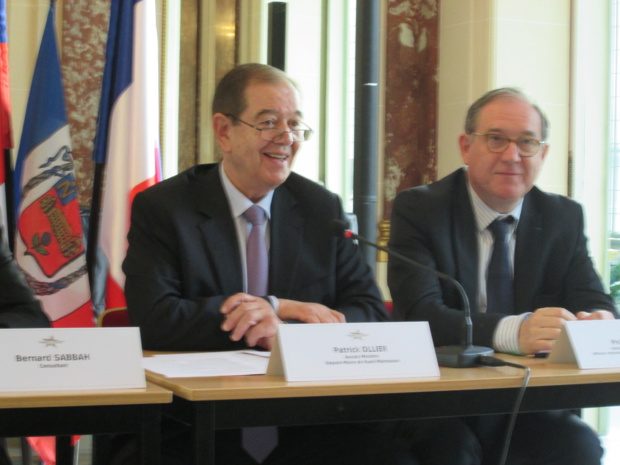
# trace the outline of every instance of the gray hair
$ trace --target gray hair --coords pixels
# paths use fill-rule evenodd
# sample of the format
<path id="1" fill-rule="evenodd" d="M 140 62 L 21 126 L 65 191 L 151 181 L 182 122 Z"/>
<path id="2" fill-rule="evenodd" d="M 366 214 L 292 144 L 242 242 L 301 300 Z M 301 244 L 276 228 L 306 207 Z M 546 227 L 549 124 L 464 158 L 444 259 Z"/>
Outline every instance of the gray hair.
<path id="1" fill-rule="evenodd" d="M 212 114 L 218 113 L 229 114 L 238 117 L 245 109 L 247 105 L 245 94 L 246 89 L 252 84 L 261 83 L 278 84 L 283 83 L 287 83 L 291 85 L 299 91 L 297 84 L 281 70 L 269 65 L 257 63 L 247 63 L 233 68 L 221 79 L 216 88 L 212 104 Z"/>
<path id="2" fill-rule="evenodd" d="M 486 93 L 472 104 L 469 109 L 465 121 L 465 132 L 469 134 L 476 132 L 476 128 L 481 110 L 487 105 L 494 101 L 504 98 L 518 99 L 532 106 L 538 113 L 541 119 L 541 136 L 542 140 L 546 141 L 548 136 L 549 128 L 549 123 L 547 118 L 543 111 L 521 91 L 515 88 L 506 87 L 493 90 Z"/>

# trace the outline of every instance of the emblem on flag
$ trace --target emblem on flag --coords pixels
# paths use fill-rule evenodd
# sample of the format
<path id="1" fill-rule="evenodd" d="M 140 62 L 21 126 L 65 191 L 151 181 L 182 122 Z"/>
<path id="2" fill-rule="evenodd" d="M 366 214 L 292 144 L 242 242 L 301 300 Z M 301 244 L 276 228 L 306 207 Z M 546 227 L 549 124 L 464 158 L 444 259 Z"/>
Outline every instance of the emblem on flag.
<path id="1" fill-rule="evenodd" d="M 72 173 L 64 177 L 55 184 L 46 192 L 32 203 L 23 211 L 18 224 L 19 233 L 26 247 L 25 253 L 32 256 L 41 270 L 47 277 L 51 277 L 66 265 L 84 253 L 84 248 L 75 180 Z"/>

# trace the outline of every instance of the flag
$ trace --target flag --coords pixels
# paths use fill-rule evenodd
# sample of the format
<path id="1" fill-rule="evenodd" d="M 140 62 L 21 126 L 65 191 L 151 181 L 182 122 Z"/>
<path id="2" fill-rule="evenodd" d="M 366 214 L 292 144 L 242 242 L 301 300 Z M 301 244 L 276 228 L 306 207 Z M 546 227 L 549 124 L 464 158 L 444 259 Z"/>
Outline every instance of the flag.
<path id="1" fill-rule="evenodd" d="M 11 175 L 10 153 L 9 151 L 12 147 L 12 135 L 10 118 L 11 114 L 8 59 L 8 40 L 6 14 L 6 0 L 0 0 L 0 230 L 2 235 L 0 241 L 4 240 L 8 245 L 9 229 L 9 208 L 12 208 L 8 201 L 7 190 L 11 184 L 7 185 L 8 180 Z"/>
<path id="2" fill-rule="evenodd" d="M 8 149 L 12 148 L 12 136 L 10 120 L 11 112 L 9 84 L 8 49 L 8 40 L 6 14 L 6 0 L 0 0 L 0 148 L 4 149 Z"/>
<path id="3" fill-rule="evenodd" d="M 54 327 L 94 327 L 94 316 L 91 303 L 83 235 L 69 129 L 67 121 L 60 65 L 54 28 L 55 2 L 51 2 L 50 8 L 33 76 L 15 168 L 14 181 L 15 216 L 17 224 L 14 242 L 14 256 Z"/>
<path id="4" fill-rule="evenodd" d="M 83 235 L 69 129 L 67 121 L 61 71 L 54 27 L 55 7 L 56 3 L 52 1 L 49 11 L 34 71 L 15 168 L 15 214 L 17 225 L 14 241 L 14 255 L 29 284 L 34 290 L 51 322 L 53 327 L 94 327 L 94 315 L 91 302 Z M 55 465 L 55 437 L 37 437 L 29 439 L 30 443 L 46 465 Z M 74 443 L 80 437 L 73 437 Z"/>
<path id="5" fill-rule="evenodd" d="M 159 75 L 155 0 L 113 0 L 112 3 L 101 98 L 93 157 L 97 164 L 105 164 L 105 185 L 101 209 L 101 226 L 99 230 L 99 244 L 107 261 L 107 273 L 105 297 L 105 308 L 125 307 L 124 287 L 125 277 L 121 268 L 127 249 L 126 235 L 129 229 L 131 205 L 136 194 L 161 180 L 159 137 Z M 91 215 L 98 214 L 94 209 Z"/>

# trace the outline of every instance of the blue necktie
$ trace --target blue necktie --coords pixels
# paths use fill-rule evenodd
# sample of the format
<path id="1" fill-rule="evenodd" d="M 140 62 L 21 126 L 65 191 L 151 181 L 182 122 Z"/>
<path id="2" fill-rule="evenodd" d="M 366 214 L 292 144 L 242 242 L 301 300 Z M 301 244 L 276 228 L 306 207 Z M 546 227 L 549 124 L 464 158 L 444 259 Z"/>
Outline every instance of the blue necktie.
<path id="1" fill-rule="evenodd" d="M 494 220 L 488 227 L 494 238 L 494 243 L 493 250 L 487 271 L 487 313 L 493 313 L 514 314 L 514 299 L 513 282 L 509 256 L 509 242 L 510 238 L 509 234 L 510 228 L 513 218 L 510 216 L 506 218 Z"/>

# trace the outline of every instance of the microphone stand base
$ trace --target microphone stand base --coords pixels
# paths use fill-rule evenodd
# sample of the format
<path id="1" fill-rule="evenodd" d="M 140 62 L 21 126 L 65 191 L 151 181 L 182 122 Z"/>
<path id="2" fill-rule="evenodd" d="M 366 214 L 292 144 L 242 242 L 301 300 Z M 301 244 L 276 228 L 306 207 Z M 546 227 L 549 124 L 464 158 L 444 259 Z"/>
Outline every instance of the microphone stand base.
<path id="1" fill-rule="evenodd" d="M 478 346 L 445 346 L 441 347 L 436 347 L 436 353 L 439 366 L 457 368 L 466 368 L 480 366 L 477 359 L 481 356 L 494 356 L 494 351 L 490 348 Z"/>

